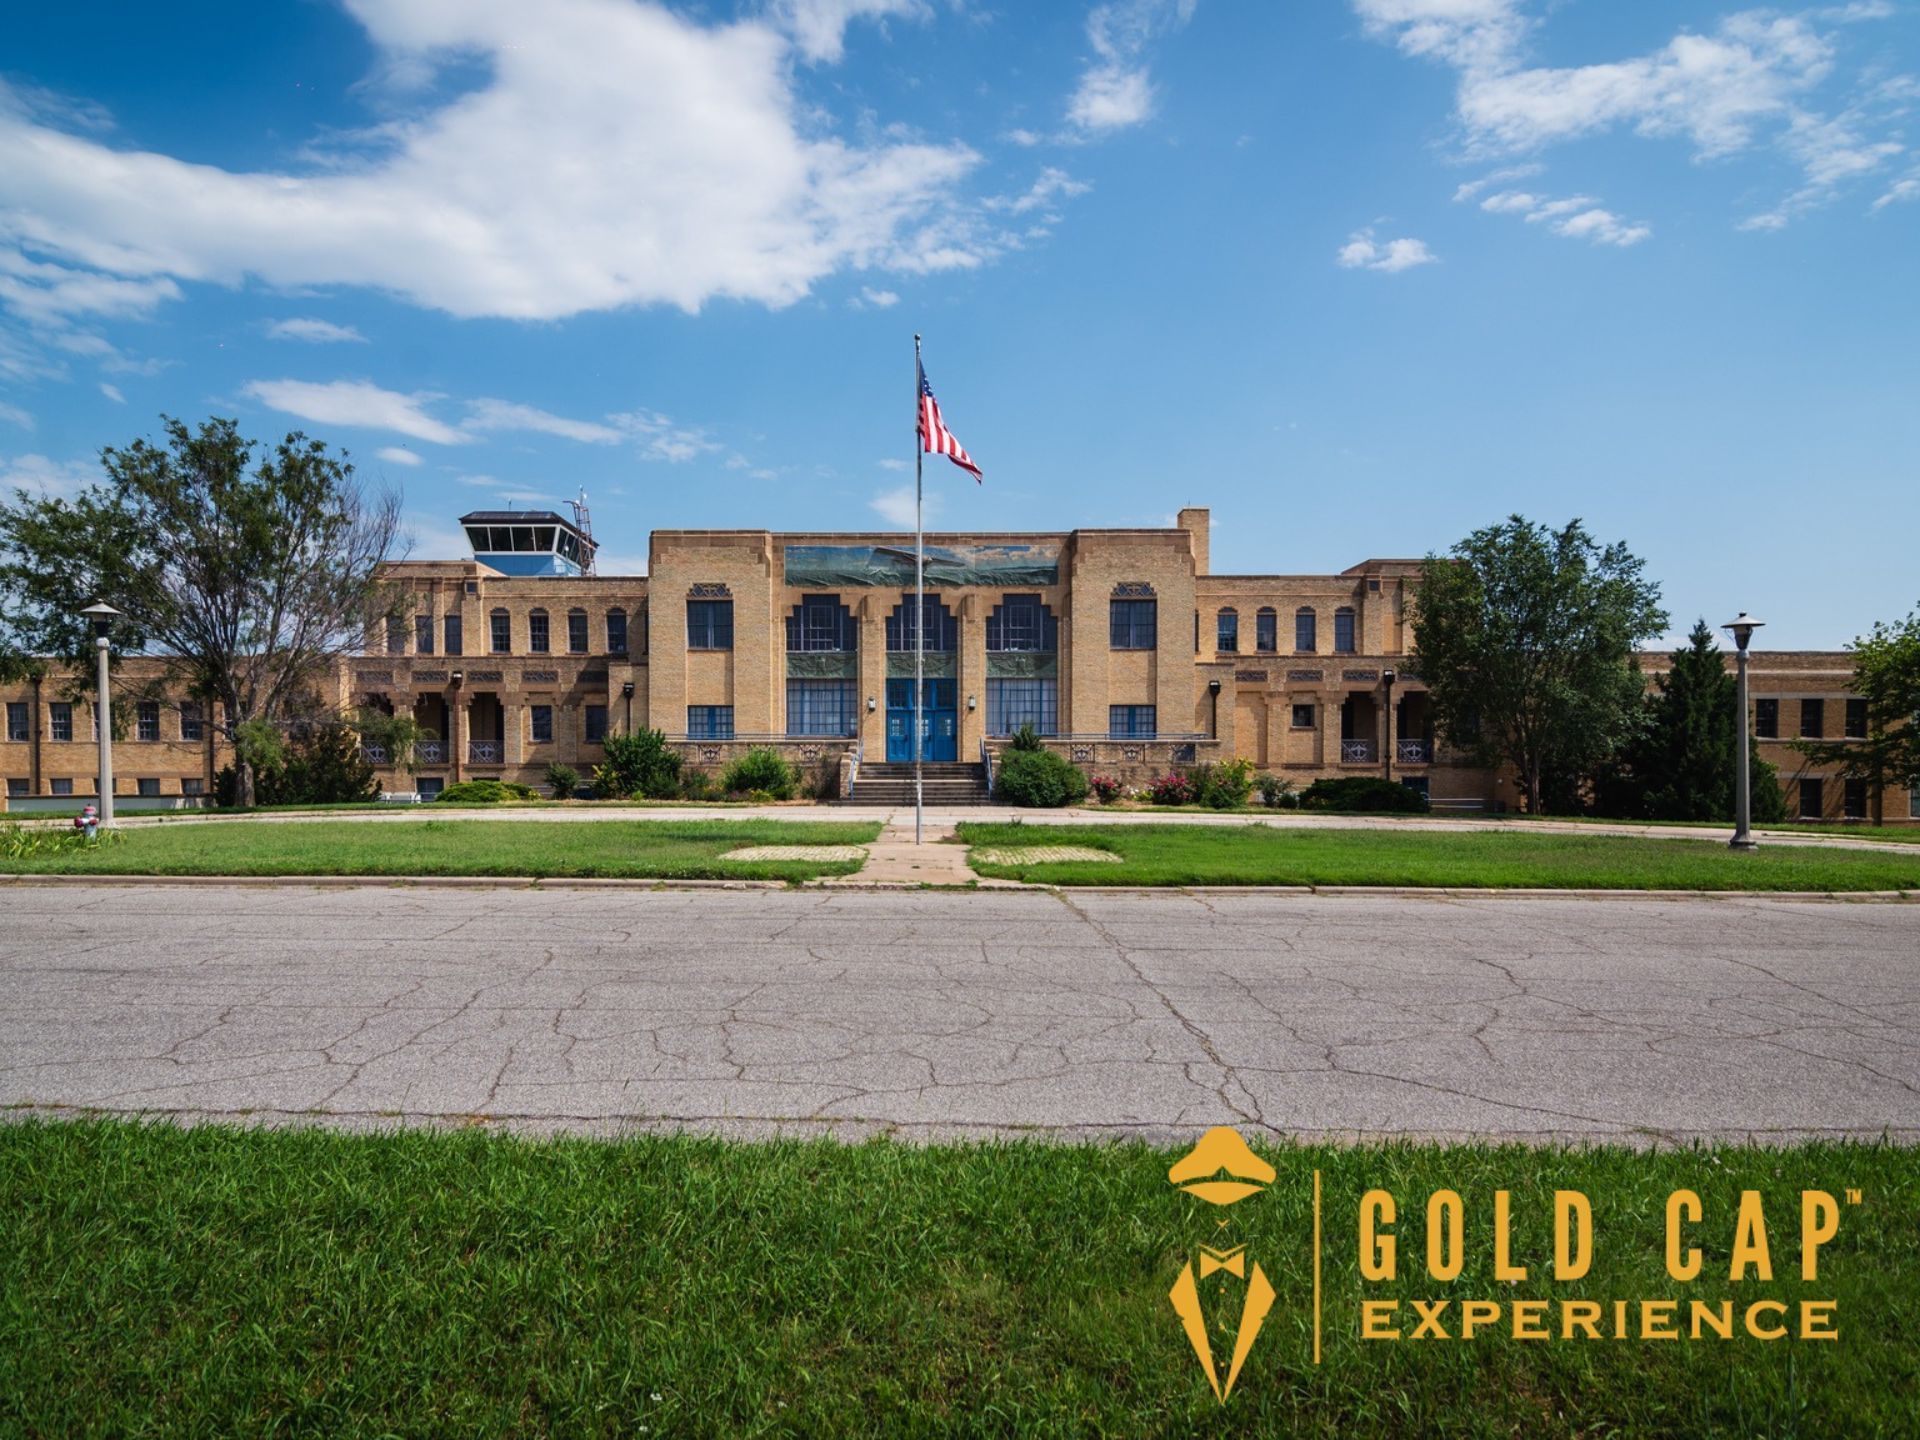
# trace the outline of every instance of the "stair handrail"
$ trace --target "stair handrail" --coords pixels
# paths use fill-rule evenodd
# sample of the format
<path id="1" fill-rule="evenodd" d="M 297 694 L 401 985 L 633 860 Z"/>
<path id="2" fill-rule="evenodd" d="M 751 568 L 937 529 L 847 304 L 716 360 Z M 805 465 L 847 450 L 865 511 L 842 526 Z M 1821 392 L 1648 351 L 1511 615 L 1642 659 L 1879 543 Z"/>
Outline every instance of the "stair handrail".
<path id="1" fill-rule="evenodd" d="M 993 758 L 985 737 L 980 740 L 980 750 L 987 797 L 991 799 L 994 792 L 994 773 Z"/>

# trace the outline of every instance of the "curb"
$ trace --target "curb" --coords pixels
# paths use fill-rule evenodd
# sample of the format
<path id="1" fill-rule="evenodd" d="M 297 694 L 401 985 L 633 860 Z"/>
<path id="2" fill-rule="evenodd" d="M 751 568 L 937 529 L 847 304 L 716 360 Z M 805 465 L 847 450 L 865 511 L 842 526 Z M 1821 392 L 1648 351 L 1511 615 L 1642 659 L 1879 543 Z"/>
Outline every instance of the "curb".
<path id="1" fill-rule="evenodd" d="M 109 875 L 52 873 L 44 874 L 0 874 L 0 885 L 174 885 L 204 887 L 238 886 L 264 888 L 365 888 L 369 887 L 475 889 L 597 889 L 782 890 L 790 888 L 787 882 L 774 880 L 627 877 L 436 876 L 340 875 L 272 876 L 164 875 L 130 874 Z"/>

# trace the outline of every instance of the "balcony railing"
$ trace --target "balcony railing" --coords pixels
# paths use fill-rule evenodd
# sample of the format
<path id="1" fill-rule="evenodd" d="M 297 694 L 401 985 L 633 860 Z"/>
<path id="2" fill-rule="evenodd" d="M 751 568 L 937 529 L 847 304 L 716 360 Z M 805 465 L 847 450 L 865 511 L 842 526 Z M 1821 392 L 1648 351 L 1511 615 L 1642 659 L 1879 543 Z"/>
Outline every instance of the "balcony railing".
<path id="1" fill-rule="evenodd" d="M 1432 761 L 1432 744 L 1424 739 L 1402 739 L 1397 742 L 1397 757 L 1401 764 L 1426 764 Z"/>
<path id="2" fill-rule="evenodd" d="M 369 764 L 377 766 L 385 766 L 388 762 L 388 749 L 383 745 L 367 743 L 362 743 L 361 748 L 362 755 Z"/>
<path id="3" fill-rule="evenodd" d="M 501 742 L 494 740 L 474 740 L 469 742 L 469 762 L 477 764 L 502 764 L 502 751 Z"/>
<path id="4" fill-rule="evenodd" d="M 1343 739 L 1341 743 L 1341 763 L 1372 763 L 1375 758 L 1375 743 L 1370 739 Z"/>
<path id="5" fill-rule="evenodd" d="M 439 765 L 445 763 L 446 747 L 442 741 L 425 741 L 414 744 L 414 756 L 417 763 L 429 765 Z"/>

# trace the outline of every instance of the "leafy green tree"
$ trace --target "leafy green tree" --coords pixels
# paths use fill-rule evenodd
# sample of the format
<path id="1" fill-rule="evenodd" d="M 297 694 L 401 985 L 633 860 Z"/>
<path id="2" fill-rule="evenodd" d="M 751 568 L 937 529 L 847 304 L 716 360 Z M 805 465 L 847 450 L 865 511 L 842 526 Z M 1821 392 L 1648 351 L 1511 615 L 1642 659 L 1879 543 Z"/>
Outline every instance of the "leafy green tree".
<path id="1" fill-rule="evenodd" d="M 375 706 L 367 706 L 351 712 L 348 721 L 363 743 L 377 747 L 386 753 L 389 765 L 411 776 L 422 768 L 415 747 L 422 742 L 440 738 L 432 728 L 421 725 L 410 713 L 392 714 Z"/>
<path id="2" fill-rule="evenodd" d="M 362 648 L 368 622 L 398 611 L 401 596 L 379 573 L 398 539 L 399 497 L 362 489 L 345 457 L 296 431 L 268 451 L 240 435 L 235 421 L 212 418 L 195 430 L 164 416 L 165 444 L 142 441 L 101 452 L 108 483 L 89 487 L 71 500 L 17 493 L 12 503 L 0 503 L 0 654 L 53 657 L 74 667 L 82 694 L 93 684 L 91 636 L 75 611 L 97 599 L 126 612 L 111 636 L 118 654 L 150 652 L 168 657 L 185 688 L 220 702 L 229 741 L 251 720 L 282 727 L 300 716 L 317 680 L 336 657 Z M 237 748 L 235 799 L 253 803 L 255 761 L 244 747 Z"/>
<path id="3" fill-rule="evenodd" d="M 1866 703 L 1866 736 L 1835 742 L 1803 742 L 1796 746 L 1806 757 L 1832 766 L 1840 778 L 1866 781 L 1873 798 L 1876 823 L 1884 823 L 1884 791 L 1920 785 L 1920 612 L 1919 608 L 1897 623 L 1877 622 L 1869 635 L 1856 638 L 1847 648 L 1853 659 L 1852 693 Z"/>
<path id="4" fill-rule="evenodd" d="M 596 792 L 605 798 L 672 798 L 680 793 L 681 756 L 669 747 L 661 731 L 644 728 L 628 734 L 608 734 L 603 741 L 605 760 L 593 770 L 593 782 Z"/>
<path id="5" fill-rule="evenodd" d="M 1412 612 L 1419 669 L 1430 693 L 1437 728 L 1454 747 L 1482 765 L 1512 765 L 1523 788 L 1529 812 L 1537 813 L 1555 776 L 1589 776 L 1632 737 L 1641 721 L 1644 682 L 1634 659 L 1637 647 L 1667 626 L 1657 584 L 1643 578 L 1643 562 L 1618 543 L 1600 546 L 1577 519 L 1556 532 L 1517 515 L 1467 536 L 1445 558 L 1428 555 Z"/>

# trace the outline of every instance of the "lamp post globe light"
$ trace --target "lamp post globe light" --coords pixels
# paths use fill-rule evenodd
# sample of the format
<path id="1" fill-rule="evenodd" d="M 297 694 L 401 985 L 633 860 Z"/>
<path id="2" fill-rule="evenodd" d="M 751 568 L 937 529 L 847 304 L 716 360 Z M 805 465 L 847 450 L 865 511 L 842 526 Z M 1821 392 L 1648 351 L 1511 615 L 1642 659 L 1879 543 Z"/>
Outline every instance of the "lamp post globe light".
<path id="1" fill-rule="evenodd" d="M 124 613 L 102 602 L 96 602 L 78 612 L 90 620 L 94 631 L 97 668 L 98 719 L 97 732 L 98 756 L 98 815 L 100 828 L 110 827 L 114 820 L 114 786 L 112 766 L 109 670 L 109 632 L 112 621 Z"/>
<path id="2" fill-rule="evenodd" d="M 1738 741 L 1736 760 L 1736 832 L 1729 842 L 1729 848 L 1738 851 L 1752 851 L 1759 848 L 1751 833 L 1750 751 L 1750 730 L 1748 688 L 1748 651 L 1753 632 L 1765 624 L 1743 611 L 1734 619 L 1721 627 L 1733 636 L 1737 650 L 1737 695 Z"/>

